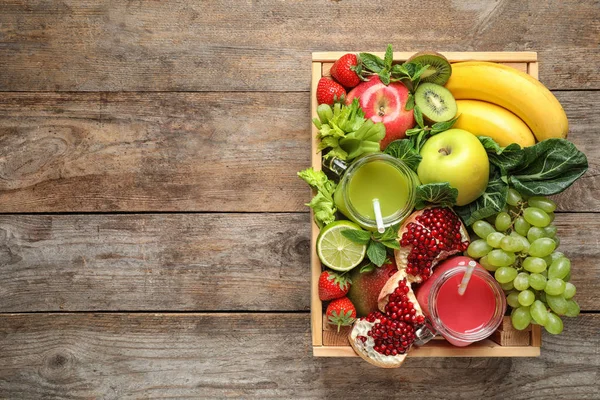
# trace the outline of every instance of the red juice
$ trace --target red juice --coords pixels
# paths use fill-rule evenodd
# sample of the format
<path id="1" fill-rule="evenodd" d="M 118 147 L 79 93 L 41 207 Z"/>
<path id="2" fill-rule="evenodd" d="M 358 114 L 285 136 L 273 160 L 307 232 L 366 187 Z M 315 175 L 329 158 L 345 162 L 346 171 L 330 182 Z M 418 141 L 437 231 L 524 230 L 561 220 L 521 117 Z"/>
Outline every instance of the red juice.
<path id="1" fill-rule="evenodd" d="M 439 318 L 446 328 L 458 332 L 465 334 L 480 331 L 486 326 L 493 317 L 496 309 L 496 298 L 490 286 L 481 278 L 473 274 L 466 290 L 462 296 L 458 294 L 458 287 L 463 277 L 463 273 L 451 277 L 444 282 L 441 286 L 438 293 L 436 307 Z"/>
<path id="2" fill-rule="evenodd" d="M 458 287 L 463 278 L 466 267 L 472 259 L 464 256 L 457 256 L 446 260 L 436 267 L 431 277 L 416 288 L 415 295 L 424 313 L 430 321 L 434 329 L 454 346 L 465 346 L 489 336 L 495 331 L 501 322 L 506 308 L 505 296 L 501 288 L 492 275 L 481 266 L 477 264 L 465 292 L 462 296 L 458 294 Z"/>

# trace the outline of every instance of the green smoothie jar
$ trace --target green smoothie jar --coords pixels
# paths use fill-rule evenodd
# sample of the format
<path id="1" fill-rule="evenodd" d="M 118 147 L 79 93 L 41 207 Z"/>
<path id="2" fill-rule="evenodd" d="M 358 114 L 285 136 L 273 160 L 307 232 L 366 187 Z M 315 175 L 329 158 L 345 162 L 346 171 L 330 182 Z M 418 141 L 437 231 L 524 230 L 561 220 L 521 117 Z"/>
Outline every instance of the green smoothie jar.
<path id="1" fill-rule="evenodd" d="M 364 228 L 370 230 L 378 230 L 377 218 L 381 217 L 384 228 L 401 222 L 411 213 L 414 207 L 416 194 L 416 187 L 419 183 L 417 175 L 404 163 L 396 158 L 382 153 L 373 153 L 358 159 L 348 166 L 343 162 L 337 159 L 329 160 L 327 167 L 332 171 L 340 176 L 340 182 L 334 195 L 334 199 L 336 206 L 341 213 Z M 380 216 L 375 215 L 377 207 L 380 211 Z"/>

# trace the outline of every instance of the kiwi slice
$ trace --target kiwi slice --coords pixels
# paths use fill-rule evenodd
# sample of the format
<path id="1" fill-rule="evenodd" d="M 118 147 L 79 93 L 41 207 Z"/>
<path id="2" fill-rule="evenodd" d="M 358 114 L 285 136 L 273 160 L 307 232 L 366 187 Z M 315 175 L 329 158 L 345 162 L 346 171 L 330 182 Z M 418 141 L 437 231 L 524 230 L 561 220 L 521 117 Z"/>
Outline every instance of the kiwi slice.
<path id="1" fill-rule="evenodd" d="M 443 86 L 432 83 L 421 83 L 418 87 L 414 95 L 415 105 L 419 107 L 424 117 L 429 121 L 434 123 L 448 121 L 455 117 L 457 110 L 456 102 L 450 91 Z"/>
<path id="2" fill-rule="evenodd" d="M 441 54 L 434 52 L 418 52 L 407 60 L 410 62 L 417 62 L 424 66 L 429 64 L 429 68 L 421 75 L 421 81 L 433 83 L 440 85 L 444 85 L 450 78 L 452 70 L 450 62 Z"/>

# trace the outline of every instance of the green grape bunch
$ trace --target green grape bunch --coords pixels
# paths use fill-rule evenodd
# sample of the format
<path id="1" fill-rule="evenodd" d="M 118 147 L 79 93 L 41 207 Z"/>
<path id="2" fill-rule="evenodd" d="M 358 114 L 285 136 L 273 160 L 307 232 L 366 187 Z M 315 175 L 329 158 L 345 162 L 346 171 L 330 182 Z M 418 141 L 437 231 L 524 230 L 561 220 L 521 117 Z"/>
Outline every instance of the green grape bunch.
<path id="1" fill-rule="evenodd" d="M 580 307 L 574 299 L 577 287 L 569 282 L 571 275 L 571 261 L 561 252 L 556 250 L 560 244 L 556 226 L 552 224 L 556 207 L 554 201 L 545 197 L 537 196 L 526 198 L 511 187 L 508 193 L 507 204 L 502 211 L 484 220 L 475 221 L 470 227 L 476 236 L 467 249 L 466 254 L 475 259 L 486 269 L 492 273 L 505 292 L 508 306 L 512 308 L 511 321 L 515 329 L 522 330 L 533 324 L 542 325 L 550 334 L 560 334 L 564 328 L 561 316 L 574 317 L 580 313 Z"/>

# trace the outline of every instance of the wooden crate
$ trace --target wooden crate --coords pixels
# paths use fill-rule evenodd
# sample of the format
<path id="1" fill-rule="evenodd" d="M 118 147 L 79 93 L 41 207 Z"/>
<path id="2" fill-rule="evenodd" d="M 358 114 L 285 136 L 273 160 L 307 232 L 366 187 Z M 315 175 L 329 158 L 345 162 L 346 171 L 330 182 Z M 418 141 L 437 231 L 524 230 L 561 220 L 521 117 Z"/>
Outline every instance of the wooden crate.
<path id="1" fill-rule="evenodd" d="M 509 318 L 505 317 L 502 325 L 490 338 L 463 348 L 454 347 L 442 338 L 437 338 L 422 347 L 413 347 L 408 355 L 414 357 L 534 357 L 540 355 L 541 339 L 541 328 L 537 325 L 525 332 L 516 331 L 511 326 Z M 357 356 L 349 344 L 347 339 L 348 329 L 338 333 L 324 322 L 323 307 L 318 295 L 318 279 L 321 272 L 321 264 L 316 252 L 316 241 L 319 230 L 311 217 L 311 322 L 313 349 L 314 356 L 333 357 L 353 357 Z M 538 79 L 537 53 L 533 52 L 441 52 L 452 62 L 475 60 L 496 62 L 513 67 Z M 333 62 L 347 52 L 314 52 L 312 57 L 311 114 L 311 119 L 317 117 L 316 87 L 320 78 L 328 75 Z M 321 170 L 321 153 L 317 151 L 316 127 L 312 124 L 312 167 L 316 170 Z M 394 62 L 403 62 L 411 56 L 414 52 L 395 52 Z M 375 53 L 383 59 L 384 53 Z"/>

